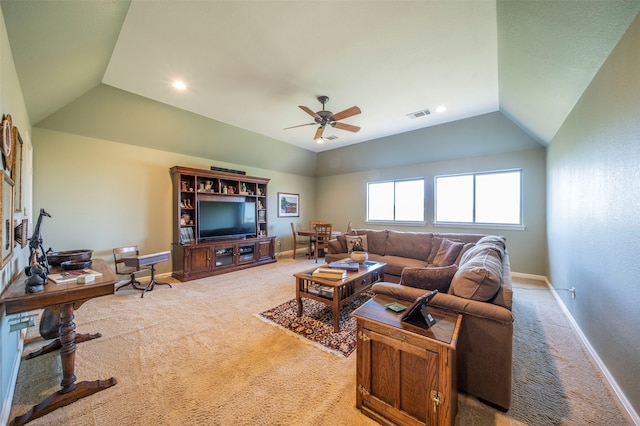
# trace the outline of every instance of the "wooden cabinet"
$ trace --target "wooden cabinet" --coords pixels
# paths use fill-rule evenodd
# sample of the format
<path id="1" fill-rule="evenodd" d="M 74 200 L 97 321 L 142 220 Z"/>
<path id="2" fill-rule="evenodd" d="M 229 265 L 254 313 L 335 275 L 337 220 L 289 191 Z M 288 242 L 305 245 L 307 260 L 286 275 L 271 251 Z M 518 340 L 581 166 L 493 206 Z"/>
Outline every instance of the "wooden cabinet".
<path id="1" fill-rule="evenodd" d="M 267 195 L 268 179 L 231 173 L 175 166 L 170 169 L 173 188 L 173 229 L 172 242 L 173 276 L 182 281 L 199 278 L 267 263 L 275 262 L 274 237 L 268 236 Z M 205 216 L 204 205 L 208 204 L 244 206 L 237 212 L 242 212 L 243 221 L 239 229 L 234 223 L 229 224 L 230 236 L 210 234 L 211 220 L 215 215 L 210 209 Z"/>
<path id="2" fill-rule="evenodd" d="M 453 425 L 457 409 L 455 354 L 458 334 L 463 315 L 430 307 L 429 310 L 437 323 L 428 329 L 419 321 L 404 322 L 400 320 L 402 313 L 396 313 L 386 309 L 384 305 L 396 301 L 406 305 L 409 303 L 378 295 L 352 313 L 357 319 L 357 373 L 356 406 L 364 414 L 382 424 L 389 425 Z"/>

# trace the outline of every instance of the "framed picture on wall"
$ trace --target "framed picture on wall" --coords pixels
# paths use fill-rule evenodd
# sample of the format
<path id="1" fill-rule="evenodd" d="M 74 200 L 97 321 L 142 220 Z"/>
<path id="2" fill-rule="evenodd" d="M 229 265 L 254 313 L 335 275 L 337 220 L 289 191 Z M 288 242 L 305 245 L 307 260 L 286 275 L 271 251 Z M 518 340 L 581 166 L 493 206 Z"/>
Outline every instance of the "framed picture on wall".
<path id="1" fill-rule="evenodd" d="M 299 194 L 286 193 L 282 192 L 278 192 L 278 217 L 299 217 L 300 214 L 299 209 Z"/>
<path id="2" fill-rule="evenodd" d="M 14 203 L 14 182 L 6 173 L 2 173 L 3 177 L 1 184 L 2 200 L 1 210 L 2 212 L 2 223 L 0 232 L 2 244 L 0 251 L 1 253 L 2 267 L 7 264 L 13 255 L 14 239 L 14 227 L 13 223 Z"/>

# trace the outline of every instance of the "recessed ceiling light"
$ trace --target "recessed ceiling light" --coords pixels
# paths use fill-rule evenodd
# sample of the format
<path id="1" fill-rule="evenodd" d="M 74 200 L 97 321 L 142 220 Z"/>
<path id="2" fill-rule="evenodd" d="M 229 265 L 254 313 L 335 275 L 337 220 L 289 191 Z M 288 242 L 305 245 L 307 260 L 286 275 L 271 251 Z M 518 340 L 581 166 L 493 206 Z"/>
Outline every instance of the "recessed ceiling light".
<path id="1" fill-rule="evenodd" d="M 436 112 L 439 113 L 443 112 L 447 110 L 447 107 L 443 105 L 436 107 Z"/>
<path id="2" fill-rule="evenodd" d="M 184 82 L 177 80 L 172 83 L 173 87 L 179 90 L 185 90 L 186 88 L 186 86 Z"/>

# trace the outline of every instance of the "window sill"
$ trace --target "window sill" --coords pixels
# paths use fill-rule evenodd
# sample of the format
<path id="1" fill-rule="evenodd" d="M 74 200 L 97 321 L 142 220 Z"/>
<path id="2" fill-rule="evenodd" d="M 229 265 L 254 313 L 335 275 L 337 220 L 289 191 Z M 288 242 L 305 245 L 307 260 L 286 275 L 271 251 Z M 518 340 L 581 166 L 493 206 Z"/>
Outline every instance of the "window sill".
<path id="1" fill-rule="evenodd" d="M 495 224 L 472 224 L 466 223 L 444 222 L 434 222 L 433 225 L 434 228 L 459 228 L 482 229 L 489 229 L 508 230 L 521 231 L 526 230 L 526 225 Z"/>

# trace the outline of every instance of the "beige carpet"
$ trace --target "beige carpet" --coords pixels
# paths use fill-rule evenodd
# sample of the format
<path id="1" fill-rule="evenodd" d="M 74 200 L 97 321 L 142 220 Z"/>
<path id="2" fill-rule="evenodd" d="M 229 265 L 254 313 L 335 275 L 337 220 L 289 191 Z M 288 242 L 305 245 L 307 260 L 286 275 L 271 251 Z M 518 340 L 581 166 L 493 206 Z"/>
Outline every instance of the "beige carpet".
<path id="1" fill-rule="evenodd" d="M 104 337 L 77 345 L 76 372 L 79 381 L 117 377 L 117 385 L 33 421 L 34 425 L 376 425 L 355 409 L 355 353 L 348 358 L 338 357 L 259 319 L 254 315 L 292 298 L 295 289 L 292 273 L 315 266 L 313 261 L 284 258 L 273 264 L 167 287 L 161 286 L 141 299 L 138 291 L 127 289 L 110 296 L 91 300 L 76 312 L 77 333 L 102 333 Z M 549 292 L 516 289 L 515 307 L 516 323 L 513 405 L 508 413 L 500 413 L 465 395 L 459 397 L 458 425 L 631 424 L 614 399 Z M 58 352 L 21 362 L 10 418 L 22 414 L 58 388 L 60 377 Z M 44 344 L 35 327 L 29 330 L 24 353 L 30 353 Z"/>

